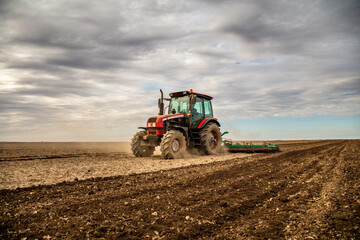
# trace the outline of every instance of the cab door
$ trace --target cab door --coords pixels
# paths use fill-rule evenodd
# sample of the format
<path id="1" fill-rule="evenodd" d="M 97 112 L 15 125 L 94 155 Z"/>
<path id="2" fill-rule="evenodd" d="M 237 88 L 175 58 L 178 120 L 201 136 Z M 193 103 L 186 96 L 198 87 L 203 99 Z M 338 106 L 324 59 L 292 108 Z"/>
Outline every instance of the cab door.
<path id="1" fill-rule="evenodd" d="M 195 104 L 192 105 L 191 112 L 191 128 L 196 128 L 200 122 L 204 119 L 204 112 L 203 99 L 198 97 L 197 96 Z"/>
<path id="2" fill-rule="evenodd" d="M 203 100 L 204 106 L 204 110 L 205 118 L 213 118 L 213 113 L 212 108 L 211 101 L 207 99 L 205 99 Z"/>

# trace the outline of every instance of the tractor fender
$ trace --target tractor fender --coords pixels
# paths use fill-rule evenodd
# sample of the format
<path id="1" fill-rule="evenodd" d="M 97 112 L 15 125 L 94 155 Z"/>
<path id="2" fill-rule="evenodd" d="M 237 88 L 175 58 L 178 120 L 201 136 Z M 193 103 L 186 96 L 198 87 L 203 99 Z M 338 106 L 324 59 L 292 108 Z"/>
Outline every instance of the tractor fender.
<path id="1" fill-rule="evenodd" d="M 219 128 L 221 126 L 219 122 L 218 123 L 217 118 L 206 118 L 202 120 L 197 127 L 198 129 L 202 129 L 203 128 L 209 123 L 214 123 L 218 125 Z"/>

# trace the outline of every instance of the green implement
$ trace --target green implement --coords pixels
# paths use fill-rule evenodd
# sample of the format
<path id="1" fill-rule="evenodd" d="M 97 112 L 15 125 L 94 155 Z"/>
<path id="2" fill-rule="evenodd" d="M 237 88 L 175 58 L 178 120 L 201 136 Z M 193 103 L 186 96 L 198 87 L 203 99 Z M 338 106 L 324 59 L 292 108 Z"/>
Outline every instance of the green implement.
<path id="1" fill-rule="evenodd" d="M 241 142 L 243 143 L 237 142 L 232 142 L 234 141 L 227 139 L 222 140 L 222 141 L 226 149 L 231 152 L 275 152 L 280 151 L 279 146 L 278 144 L 274 144 L 263 142 L 263 144 L 252 144 L 252 142 Z M 228 133 L 229 132 L 223 132 L 222 136 Z"/>

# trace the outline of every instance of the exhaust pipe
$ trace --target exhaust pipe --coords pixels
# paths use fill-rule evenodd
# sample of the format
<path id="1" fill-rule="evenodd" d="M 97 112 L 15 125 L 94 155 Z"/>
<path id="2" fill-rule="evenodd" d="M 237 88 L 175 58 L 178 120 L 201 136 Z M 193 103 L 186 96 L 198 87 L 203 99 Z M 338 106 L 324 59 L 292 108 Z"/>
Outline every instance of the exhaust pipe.
<path id="1" fill-rule="evenodd" d="M 163 96 L 163 92 L 160 88 L 161 95 L 161 99 L 160 97 L 158 103 L 159 111 L 159 115 L 164 115 L 164 109 Z"/>

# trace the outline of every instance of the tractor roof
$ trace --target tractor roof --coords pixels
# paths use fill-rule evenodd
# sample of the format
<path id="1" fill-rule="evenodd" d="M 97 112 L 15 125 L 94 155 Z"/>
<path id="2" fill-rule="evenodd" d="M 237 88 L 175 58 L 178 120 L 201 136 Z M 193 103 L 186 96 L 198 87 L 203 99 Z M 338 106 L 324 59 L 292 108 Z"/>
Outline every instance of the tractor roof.
<path id="1" fill-rule="evenodd" d="M 206 99 L 211 100 L 214 98 L 212 97 L 204 94 L 193 92 L 192 93 L 192 89 L 191 91 L 185 91 L 173 92 L 168 95 L 171 97 L 180 97 L 182 96 L 189 95 L 193 94 Z"/>

